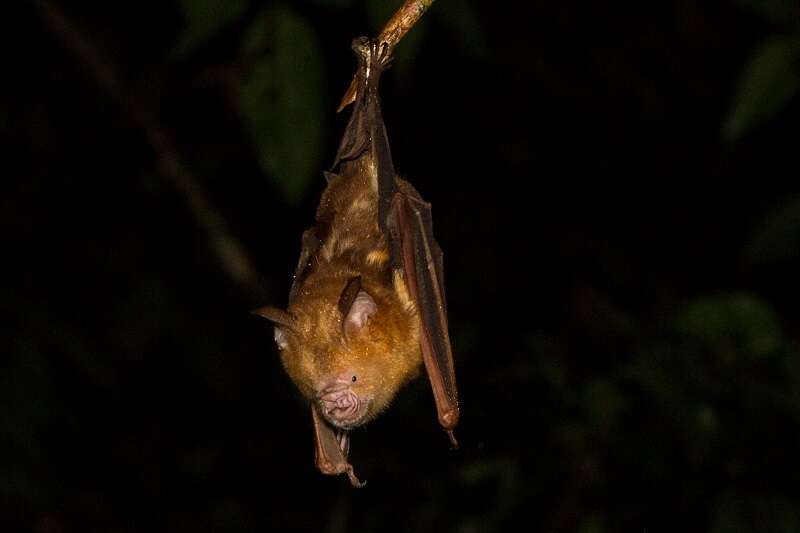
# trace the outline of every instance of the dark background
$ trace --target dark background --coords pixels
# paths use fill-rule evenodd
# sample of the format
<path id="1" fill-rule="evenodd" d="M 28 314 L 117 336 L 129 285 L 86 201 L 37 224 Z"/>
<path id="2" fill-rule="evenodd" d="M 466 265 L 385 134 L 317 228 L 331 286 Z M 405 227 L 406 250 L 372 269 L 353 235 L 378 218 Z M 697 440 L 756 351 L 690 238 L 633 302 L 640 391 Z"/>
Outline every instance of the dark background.
<path id="1" fill-rule="evenodd" d="M 436 421 L 429 385 L 422 378 L 404 390 L 386 415 L 353 435 L 352 462 L 368 487 L 355 491 L 344 478 L 323 477 L 314 469 L 309 412 L 280 365 L 269 325 L 246 312 L 258 304 L 285 304 L 302 232 L 309 225 L 348 115 L 333 112 L 355 69 L 348 42 L 358 34 L 375 34 L 398 3 L 375 0 L 108 2 L 101 6 L 48 0 L 5 7 L 0 119 L 3 153 L 0 211 L 4 271 L 0 371 L 0 530 L 45 532 L 234 531 L 544 531 L 549 532 L 800 531 L 800 289 L 800 194 L 782 192 L 776 185 L 798 181 L 800 30 L 796 3 L 782 0 L 622 2 L 438 2 L 399 47 L 396 66 L 384 79 L 384 112 L 397 166 L 433 205 L 436 233 L 445 252 L 451 326 L 461 398 L 460 450 L 452 452 Z"/>

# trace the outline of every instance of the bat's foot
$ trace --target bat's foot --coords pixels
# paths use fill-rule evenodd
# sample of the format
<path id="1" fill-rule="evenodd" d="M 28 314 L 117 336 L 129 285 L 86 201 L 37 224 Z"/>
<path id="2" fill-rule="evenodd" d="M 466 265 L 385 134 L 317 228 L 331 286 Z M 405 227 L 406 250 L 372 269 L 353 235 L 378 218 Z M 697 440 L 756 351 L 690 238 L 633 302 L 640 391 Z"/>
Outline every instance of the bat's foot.
<path id="1" fill-rule="evenodd" d="M 393 62 L 394 58 L 392 51 L 388 43 L 384 42 L 375 42 L 377 62 L 380 64 L 383 70 L 390 68 Z"/>
<path id="2" fill-rule="evenodd" d="M 364 62 L 368 73 L 374 72 L 379 73 L 388 68 L 391 64 L 393 60 L 392 50 L 387 42 L 367 38 L 362 36 L 353 40 L 351 47 L 358 57 L 360 62 Z"/>
<path id="3" fill-rule="evenodd" d="M 393 59 L 392 49 L 389 43 L 385 41 L 371 40 L 366 37 L 360 37 L 353 40 L 351 47 L 357 55 L 359 62 L 364 65 L 364 70 L 368 78 L 378 79 L 380 73 L 391 66 Z M 346 107 L 358 98 L 359 91 L 365 90 L 358 85 L 367 81 L 362 78 L 359 82 L 359 73 L 353 79 L 340 103 L 337 109 L 337 113 L 342 111 Z M 371 74 L 373 73 L 377 74 L 377 76 Z"/>

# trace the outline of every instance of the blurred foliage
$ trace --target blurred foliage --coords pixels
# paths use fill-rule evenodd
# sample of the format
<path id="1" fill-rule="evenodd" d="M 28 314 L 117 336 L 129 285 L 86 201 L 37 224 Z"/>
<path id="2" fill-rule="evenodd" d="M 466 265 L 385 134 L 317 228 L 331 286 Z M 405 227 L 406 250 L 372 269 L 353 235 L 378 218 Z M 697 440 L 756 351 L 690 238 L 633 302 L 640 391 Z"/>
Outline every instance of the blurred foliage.
<path id="1" fill-rule="evenodd" d="M 773 533 L 791 533 L 800 531 L 800 510 L 796 501 L 787 499 L 779 495 L 766 495 L 729 491 L 719 498 L 711 533 L 736 533 L 748 531 L 767 531 Z"/>
<path id="2" fill-rule="evenodd" d="M 323 142 L 327 125 L 326 114 L 323 110 L 323 98 L 325 83 L 320 49 L 314 31 L 307 21 L 287 4 L 279 4 L 259 13 L 244 36 L 243 51 L 248 60 L 248 71 L 243 79 L 239 94 L 239 108 L 262 167 L 274 181 L 289 202 L 297 203 L 308 189 L 311 179 L 320 175 Z"/>
<path id="3" fill-rule="evenodd" d="M 328 114 L 324 112 L 325 74 L 317 36 L 311 24 L 286 1 L 259 10 L 242 33 L 241 48 L 245 71 L 239 82 L 236 103 L 261 167 L 280 190 L 287 202 L 295 205 L 304 196 L 313 178 L 319 176 Z M 189 23 L 176 48 L 177 55 L 184 56 L 217 35 L 221 30 L 241 17 L 249 9 L 247 0 L 224 2 L 217 0 L 185 1 L 181 5 Z"/>
<path id="4" fill-rule="evenodd" d="M 455 41 L 466 54 L 474 58 L 483 60 L 487 59 L 489 52 L 489 46 L 485 38 L 485 31 L 482 26 L 480 18 L 472 0 L 449 0 L 449 1 L 437 3 L 433 15 L 442 27 L 449 30 L 447 36 Z"/>
<path id="5" fill-rule="evenodd" d="M 173 52 L 176 57 L 185 57 L 196 49 L 218 35 L 221 31 L 244 15 L 248 7 L 248 0 L 178 0 L 182 12 L 185 18 L 185 28 L 181 37 Z"/>
<path id="6" fill-rule="evenodd" d="M 780 347 L 783 340 L 777 314 L 768 303 L 752 295 L 741 293 L 709 296 L 687 304 L 675 321 L 674 327 L 682 336 L 710 349 L 720 348 L 731 356 L 738 352 L 742 356 L 761 359 L 775 352 Z"/>
<path id="7" fill-rule="evenodd" d="M 739 80 L 734 103 L 723 126 L 723 133 L 728 140 L 736 140 L 751 129 L 780 113 L 796 96 L 800 87 L 800 10 L 796 2 L 789 0 L 738 0 L 739 4 L 779 26 L 779 30 L 758 44 L 747 59 Z"/>
<path id="8" fill-rule="evenodd" d="M 735 0 L 737 4 L 743 8 L 756 14 L 775 24 L 789 24 L 800 21 L 800 14 L 797 3 L 793 0 Z"/>
<path id="9" fill-rule="evenodd" d="M 789 265 L 795 264 L 800 257 L 800 198 L 795 198 L 786 201 L 782 204 L 777 206 L 756 228 L 746 249 L 746 259 L 752 264 L 762 267 L 766 266 Z"/>
<path id="10" fill-rule="evenodd" d="M 800 88 L 800 34 L 795 35 L 778 35 L 772 36 L 758 46 L 748 60 L 741 77 L 734 106 L 724 126 L 724 132 L 727 138 L 735 140 L 751 128 L 779 113 L 797 93 Z"/>

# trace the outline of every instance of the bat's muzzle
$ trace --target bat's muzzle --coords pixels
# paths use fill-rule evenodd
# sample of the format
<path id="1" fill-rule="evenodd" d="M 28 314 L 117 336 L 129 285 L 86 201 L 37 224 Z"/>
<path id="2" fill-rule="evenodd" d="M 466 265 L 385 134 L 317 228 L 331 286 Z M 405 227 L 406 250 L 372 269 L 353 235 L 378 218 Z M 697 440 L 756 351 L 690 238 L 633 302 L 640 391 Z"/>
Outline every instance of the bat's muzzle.
<path id="1" fill-rule="evenodd" d="M 321 412 L 329 422 L 338 427 L 345 429 L 350 429 L 357 426 L 364 420 L 367 409 L 367 403 L 360 400 L 358 396 L 348 384 L 337 384 L 337 385 L 323 389 L 318 396 L 318 400 Z"/>

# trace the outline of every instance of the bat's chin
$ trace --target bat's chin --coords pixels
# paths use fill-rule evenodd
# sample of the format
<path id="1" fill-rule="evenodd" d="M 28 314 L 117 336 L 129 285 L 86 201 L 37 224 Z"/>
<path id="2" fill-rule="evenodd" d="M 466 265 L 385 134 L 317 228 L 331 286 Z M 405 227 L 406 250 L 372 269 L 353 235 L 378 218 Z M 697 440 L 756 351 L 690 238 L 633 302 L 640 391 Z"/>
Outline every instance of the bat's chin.
<path id="1" fill-rule="evenodd" d="M 317 400 L 320 411 L 326 420 L 336 427 L 343 429 L 352 429 L 366 422 L 369 416 L 371 400 L 361 398 L 347 385 L 337 385 L 323 389 L 318 395 Z"/>

